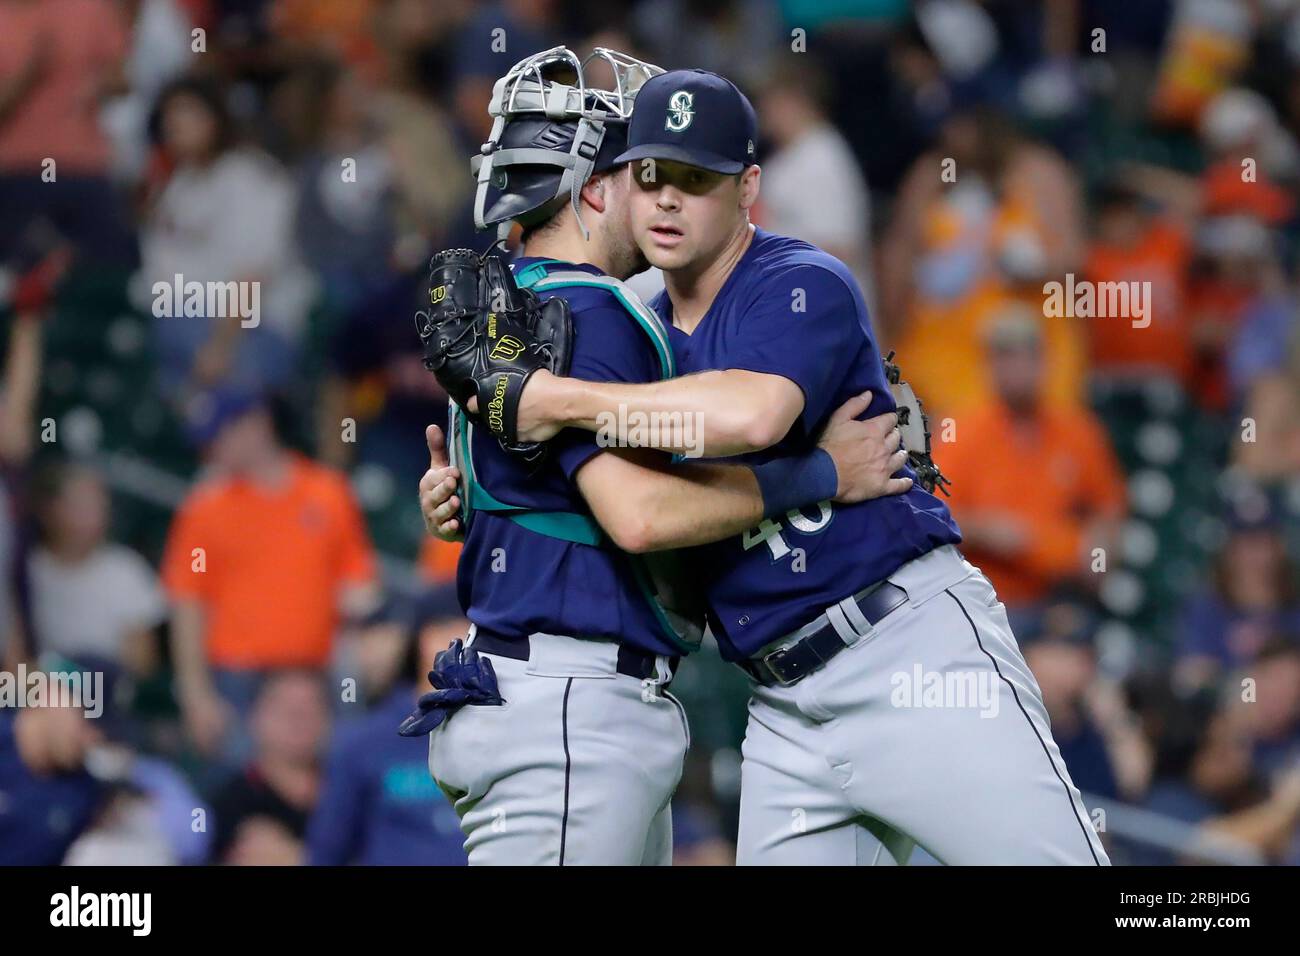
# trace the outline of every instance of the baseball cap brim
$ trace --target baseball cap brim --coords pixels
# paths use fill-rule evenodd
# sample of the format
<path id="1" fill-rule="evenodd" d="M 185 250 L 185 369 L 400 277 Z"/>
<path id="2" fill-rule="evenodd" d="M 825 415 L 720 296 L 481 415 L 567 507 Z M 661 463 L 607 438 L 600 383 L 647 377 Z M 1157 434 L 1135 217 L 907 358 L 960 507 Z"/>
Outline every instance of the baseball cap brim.
<path id="1" fill-rule="evenodd" d="M 676 162 L 723 174 L 735 174 L 744 170 L 745 164 L 711 152 L 691 149 L 673 144 L 644 144 L 625 151 L 616 158 L 615 163 L 622 164 L 644 159 L 664 160 Z"/>

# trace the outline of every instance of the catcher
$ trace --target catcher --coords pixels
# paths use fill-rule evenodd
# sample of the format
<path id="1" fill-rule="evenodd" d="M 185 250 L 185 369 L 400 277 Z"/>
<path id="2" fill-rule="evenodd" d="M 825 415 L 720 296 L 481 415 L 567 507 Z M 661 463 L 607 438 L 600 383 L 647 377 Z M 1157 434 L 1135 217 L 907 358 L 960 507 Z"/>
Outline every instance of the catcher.
<path id="1" fill-rule="evenodd" d="M 890 478 L 901 463 L 895 415 L 855 422 L 870 396 L 847 401 L 811 450 L 760 467 L 672 462 L 669 455 L 645 449 L 606 446 L 588 432 L 569 431 L 543 446 L 518 442 L 515 426 L 519 391 L 540 370 L 590 381 L 645 383 L 676 374 L 664 326 L 620 281 L 646 266 L 627 228 L 628 177 L 617 175 L 635 90 L 659 69 L 603 48 L 584 61 L 558 47 L 522 61 L 496 84 L 491 107 L 495 127 L 477 166 L 476 224 L 481 228 L 517 221 L 523 228 L 523 255 L 507 267 L 497 255 L 454 250 L 433 258 L 427 311 L 416 317 L 428 364 L 453 396 L 446 465 L 441 431 L 427 430 L 433 466 L 420 484 L 422 507 L 431 530 L 465 535 L 457 583 L 471 634 L 440 657 L 430 677 L 434 687 L 401 730 L 408 735 L 430 733 L 429 769 L 460 815 L 471 864 L 665 864 L 671 861 L 670 799 L 680 777 L 689 735 L 685 715 L 667 690 L 679 660 L 699 645 L 698 612 L 672 573 L 671 559 L 645 552 L 695 545 L 739 534 L 765 518 L 826 497 L 849 501 L 906 490 L 911 481 Z M 584 78 L 596 59 L 615 71 L 614 90 L 590 89 Z"/>

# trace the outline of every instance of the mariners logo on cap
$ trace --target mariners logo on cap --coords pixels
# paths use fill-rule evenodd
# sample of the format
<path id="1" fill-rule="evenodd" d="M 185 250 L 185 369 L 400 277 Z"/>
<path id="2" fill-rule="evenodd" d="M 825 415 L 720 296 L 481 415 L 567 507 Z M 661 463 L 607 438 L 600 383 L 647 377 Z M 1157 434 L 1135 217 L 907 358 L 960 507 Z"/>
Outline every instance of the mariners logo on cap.
<path id="1" fill-rule="evenodd" d="M 678 90 L 669 98 L 665 126 L 667 130 L 674 132 L 682 132 L 690 126 L 694 116 L 693 105 L 693 93 L 685 90 Z"/>

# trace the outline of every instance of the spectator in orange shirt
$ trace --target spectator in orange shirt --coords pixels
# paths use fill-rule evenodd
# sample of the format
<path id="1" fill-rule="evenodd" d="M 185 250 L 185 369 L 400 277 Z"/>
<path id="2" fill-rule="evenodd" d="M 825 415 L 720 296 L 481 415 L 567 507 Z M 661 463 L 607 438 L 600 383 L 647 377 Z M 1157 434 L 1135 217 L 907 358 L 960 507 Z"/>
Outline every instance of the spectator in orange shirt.
<path id="1" fill-rule="evenodd" d="M 1146 381 L 1154 374 L 1169 377 L 1190 388 L 1193 363 L 1191 335 L 1185 303 L 1192 244 L 1186 228 L 1174 218 L 1162 216 L 1146 205 L 1137 192 L 1121 184 L 1111 184 L 1098 197 L 1094 239 L 1087 255 L 1086 278 L 1096 283 L 1127 282 L 1150 282 L 1149 325 L 1138 327 L 1123 319 L 1095 320 L 1088 323 L 1092 373 L 1116 379 Z"/>
<path id="2" fill-rule="evenodd" d="M 287 668 L 322 670 L 330 663 L 335 634 L 344 619 L 357 620 L 377 604 L 375 563 L 363 520 L 345 478 L 280 445 L 267 406 L 248 396 L 218 393 L 202 396 L 211 404 L 193 409 L 192 437 L 203 446 L 213 474 L 194 489 L 178 511 L 170 531 L 161 573 L 173 605 L 172 639 L 180 705 L 187 730 L 201 753 L 218 752 L 223 763 L 237 763 L 247 756 L 248 739 L 243 719 L 267 674 Z"/>
<path id="3" fill-rule="evenodd" d="M 993 324 L 988 339 L 988 359 L 998 396 L 955 420 L 955 441 L 938 451 L 941 465 L 953 483 L 952 507 L 962 529 L 966 556 L 990 577 L 1010 610 L 1029 612 L 1058 587 L 1089 580 L 1094 548 L 1110 550 L 1124 509 L 1124 481 L 1100 423 L 1082 407 L 1056 406 L 1043 401 L 1044 362 L 1041 333 L 1032 316 L 1010 313 Z"/>
<path id="4" fill-rule="evenodd" d="M 1060 280 L 1080 267 L 1084 250 L 1083 212 L 1077 175 L 1056 152 L 1017 134 L 1007 116 L 991 109 L 962 107 L 946 120 L 934 148 L 917 159 L 901 185 L 891 221 L 880 248 L 879 286 L 881 311 L 873 317 L 881 340 L 899 352 L 910 382 L 925 399 L 929 413 L 942 417 L 958 414 L 987 401 L 994 391 L 982 359 L 982 339 L 991 322 L 1014 303 L 1041 304 L 1046 280 Z M 1067 403 L 1079 400 L 1085 364 L 1083 335 L 1076 323 L 1043 320 L 1044 352 L 1050 371 L 1046 385 L 1047 401 Z"/>
<path id="5" fill-rule="evenodd" d="M 1276 111 L 1266 98 L 1256 90 L 1239 87 L 1224 91 L 1212 101 L 1202 118 L 1198 132 L 1208 163 L 1197 183 L 1201 214 L 1205 216 L 1250 215 L 1271 226 L 1280 226 L 1295 216 L 1296 202 L 1289 186 L 1294 184 L 1300 162 L 1300 151 L 1293 136 L 1279 121 Z"/>

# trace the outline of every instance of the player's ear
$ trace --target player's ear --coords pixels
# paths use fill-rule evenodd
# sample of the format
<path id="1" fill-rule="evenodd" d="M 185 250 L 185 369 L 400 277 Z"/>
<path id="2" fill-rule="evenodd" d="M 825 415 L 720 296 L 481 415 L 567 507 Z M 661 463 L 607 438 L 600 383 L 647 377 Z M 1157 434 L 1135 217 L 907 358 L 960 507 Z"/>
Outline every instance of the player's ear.
<path id="1" fill-rule="evenodd" d="M 596 174 L 589 178 L 583 189 L 581 194 L 583 201 L 598 213 L 604 213 L 610 185 L 606 183 L 606 174 Z"/>
<path id="2" fill-rule="evenodd" d="M 757 201 L 759 194 L 761 174 L 761 168 L 756 164 L 745 168 L 740 175 L 739 191 L 740 195 L 740 209 L 749 210 Z"/>

